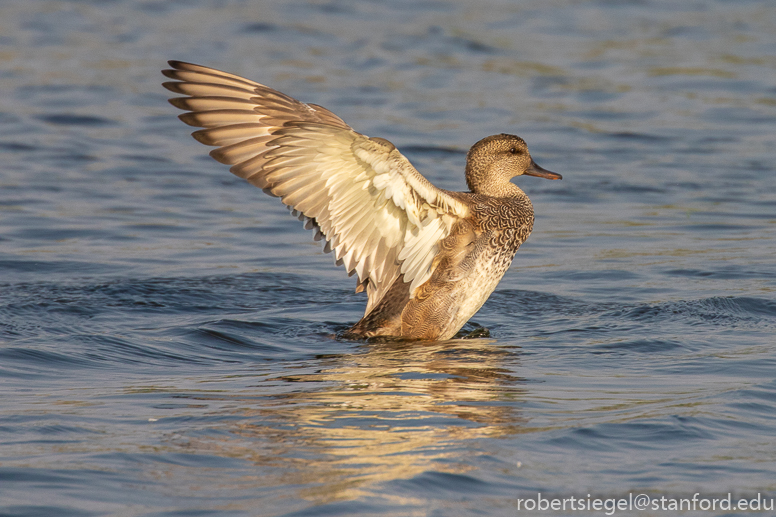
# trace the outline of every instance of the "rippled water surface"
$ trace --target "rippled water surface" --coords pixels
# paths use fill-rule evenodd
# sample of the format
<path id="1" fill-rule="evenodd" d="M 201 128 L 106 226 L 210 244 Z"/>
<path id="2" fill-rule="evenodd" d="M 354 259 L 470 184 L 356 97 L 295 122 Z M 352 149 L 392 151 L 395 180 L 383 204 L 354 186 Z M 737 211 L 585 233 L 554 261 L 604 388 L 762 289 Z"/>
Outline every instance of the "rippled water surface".
<path id="1" fill-rule="evenodd" d="M 340 516 L 527 516 L 518 498 L 601 496 L 776 496 L 776 13 L 770 1 L 659 0 L 397 1 L 44 1 L 10 0 L 0 3 L 0 446 L 0 513 L 4 516 Z M 537 212 L 536 228 L 497 290 L 467 328 L 487 327 L 490 336 L 427 344 L 357 343 L 333 338 L 362 315 L 365 300 L 354 285 L 278 202 L 231 175 L 190 137 L 160 85 L 167 58 L 192 61 L 238 73 L 331 109 L 362 133 L 391 139 L 436 186 L 463 191 L 463 163 L 469 145 L 490 133 L 509 132 L 525 137 L 538 164 L 564 175 L 561 182 L 519 177 Z M 749 515 L 734 509 L 697 515 Z"/>

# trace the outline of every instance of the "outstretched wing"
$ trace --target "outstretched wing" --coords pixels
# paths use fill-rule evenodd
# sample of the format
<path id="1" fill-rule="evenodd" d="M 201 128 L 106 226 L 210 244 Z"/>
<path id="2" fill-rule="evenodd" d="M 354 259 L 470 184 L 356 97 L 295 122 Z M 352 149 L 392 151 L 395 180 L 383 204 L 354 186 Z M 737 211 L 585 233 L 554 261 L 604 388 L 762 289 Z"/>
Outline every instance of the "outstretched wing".
<path id="1" fill-rule="evenodd" d="M 333 250 L 338 264 L 344 264 L 350 274 L 358 274 L 357 292 L 366 289 L 369 299 L 365 313 L 370 313 L 400 274 L 410 285 L 410 295 L 431 276 L 441 240 L 448 236 L 455 221 L 468 215 L 468 206 L 429 183 L 389 141 L 357 133 L 332 112 L 313 104 L 305 104 L 259 83 L 199 65 L 170 61 L 172 69 L 163 71 L 164 75 L 176 81 L 162 84 L 169 90 L 187 96 L 169 99 L 173 105 L 189 112 L 179 116 L 186 124 L 206 128 L 193 133 L 194 138 L 204 144 L 218 147 L 209 154 L 219 162 L 232 165 L 231 172 L 281 199 L 307 222 L 306 228 L 317 230 L 316 237 L 326 239 L 326 251 Z"/>

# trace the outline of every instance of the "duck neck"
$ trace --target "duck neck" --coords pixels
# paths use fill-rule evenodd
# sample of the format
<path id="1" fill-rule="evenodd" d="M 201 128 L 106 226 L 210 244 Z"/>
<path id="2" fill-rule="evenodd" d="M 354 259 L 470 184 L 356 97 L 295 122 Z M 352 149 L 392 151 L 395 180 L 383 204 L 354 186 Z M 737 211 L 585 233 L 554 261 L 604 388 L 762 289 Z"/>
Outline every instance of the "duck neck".
<path id="1" fill-rule="evenodd" d="M 474 193 L 499 198 L 522 198 L 527 196 L 518 186 L 507 180 L 501 179 L 496 179 L 492 177 L 486 179 L 482 177 L 487 175 L 473 173 L 473 171 L 467 170 L 466 178 L 469 189 Z"/>
<path id="2" fill-rule="evenodd" d="M 487 195 L 502 198 L 523 198 L 527 197 L 523 190 L 516 185 L 508 181 L 497 185 L 488 186 Z"/>

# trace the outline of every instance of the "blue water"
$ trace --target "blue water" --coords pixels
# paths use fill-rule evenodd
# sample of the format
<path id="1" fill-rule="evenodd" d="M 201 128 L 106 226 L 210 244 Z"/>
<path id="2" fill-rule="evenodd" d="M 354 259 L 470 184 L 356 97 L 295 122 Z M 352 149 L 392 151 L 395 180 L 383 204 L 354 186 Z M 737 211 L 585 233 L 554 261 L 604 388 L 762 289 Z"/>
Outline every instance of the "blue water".
<path id="1" fill-rule="evenodd" d="M 716 497 L 776 498 L 776 12 L 769 1 L 412 1 L 6 1 L 0 4 L 0 447 L 0 516 L 449 516 L 582 515 L 574 511 L 527 512 L 520 500 L 538 497 Z M 392 140 L 424 175 L 443 188 L 462 190 L 465 152 L 472 143 L 489 134 L 509 131 L 525 138 L 538 164 L 564 175 L 561 182 L 519 178 L 537 213 L 535 229 L 497 290 L 467 328 L 485 327 L 490 336 L 429 344 L 357 343 L 333 337 L 361 317 L 365 302 L 355 286 L 278 202 L 233 176 L 190 137 L 160 85 L 166 59 L 188 60 L 241 74 L 337 112 L 359 132 Z M 717 510 L 686 515 L 753 515 L 742 510 Z M 616 515 L 667 515 L 630 509 Z"/>

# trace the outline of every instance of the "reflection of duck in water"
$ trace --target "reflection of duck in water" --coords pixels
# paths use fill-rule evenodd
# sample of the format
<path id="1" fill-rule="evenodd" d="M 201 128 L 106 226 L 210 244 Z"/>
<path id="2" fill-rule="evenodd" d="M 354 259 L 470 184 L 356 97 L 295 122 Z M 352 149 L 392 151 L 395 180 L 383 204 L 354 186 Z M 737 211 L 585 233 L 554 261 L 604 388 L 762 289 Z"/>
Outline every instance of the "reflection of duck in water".
<path id="1" fill-rule="evenodd" d="M 393 336 L 414 339 L 449 339 L 480 309 L 508 268 L 518 248 L 531 232 L 534 218 L 530 199 L 509 179 L 524 174 L 559 180 L 561 176 L 535 165 L 522 138 L 501 133 L 476 142 L 467 155 L 466 180 L 471 192 L 451 192 L 436 188 L 387 140 L 360 135 L 333 113 L 320 106 L 304 104 L 284 94 L 244 78 L 197 65 L 173 61 L 163 73 L 176 81 L 163 84 L 168 90 L 189 96 L 171 99 L 172 104 L 189 112 L 179 117 L 187 124 L 206 128 L 192 133 L 199 142 L 220 147 L 210 153 L 219 162 L 233 165 L 230 171 L 283 200 L 326 244 L 326 251 L 334 250 L 337 261 L 358 277 L 357 292 L 367 291 L 368 301 L 364 317 L 347 332 L 349 337 Z"/>
<path id="2" fill-rule="evenodd" d="M 362 498 L 386 482 L 408 480 L 426 473 L 462 474 L 472 469 L 472 456 L 477 454 L 478 440 L 508 437 L 524 431 L 525 420 L 521 412 L 522 402 L 529 394 L 527 383 L 519 375 L 521 355 L 512 347 L 501 345 L 489 339 L 465 339 L 440 342 L 405 342 L 367 343 L 352 349 L 350 353 L 289 362 L 285 368 L 259 366 L 253 375 L 246 370 L 240 376 L 227 375 L 190 395 L 207 408 L 209 431 L 193 430 L 171 438 L 172 446 L 185 448 L 185 452 L 244 459 L 256 465 L 240 483 L 266 490 L 293 482 L 302 497 L 317 504 Z"/>

